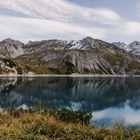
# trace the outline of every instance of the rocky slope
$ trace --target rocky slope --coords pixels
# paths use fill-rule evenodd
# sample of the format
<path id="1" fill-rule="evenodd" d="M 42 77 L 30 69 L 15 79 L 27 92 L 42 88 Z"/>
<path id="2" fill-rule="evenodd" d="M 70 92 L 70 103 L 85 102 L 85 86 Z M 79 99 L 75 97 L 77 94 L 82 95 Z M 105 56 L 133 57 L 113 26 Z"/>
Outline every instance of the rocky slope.
<path id="1" fill-rule="evenodd" d="M 50 40 L 38 41 L 31 42 L 31 41 L 25 45 L 24 44 L 17 41 L 12 41 L 14 40 L 9 41 L 9 39 L 0 44 L 5 44 L 0 46 L 2 47 L 0 48 L 15 48 L 20 52 L 18 53 L 14 52 L 16 51 L 10 51 L 13 49 L 9 49 L 8 53 L 4 53 L 4 56 L 11 61 L 13 61 L 17 66 L 21 68 L 22 72 L 22 74 L 26 73 L 45 74 L 71 74 L 75 73 L 82 74 L 129 74 L 131 75 L 136 74 L 140 74 L 140 59 L 136 58 L 135 56 L 130 54 L 116 45 L 89 37 L 84 38 L 84 39 L 77 41 Z"/>

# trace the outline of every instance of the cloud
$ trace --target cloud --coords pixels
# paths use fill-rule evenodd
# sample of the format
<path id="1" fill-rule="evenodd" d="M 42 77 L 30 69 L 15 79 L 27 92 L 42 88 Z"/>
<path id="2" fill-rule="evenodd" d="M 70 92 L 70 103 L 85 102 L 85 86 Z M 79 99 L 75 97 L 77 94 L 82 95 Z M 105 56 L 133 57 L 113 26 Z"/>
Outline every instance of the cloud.
<path id="1" fill-rule="evenodd" d="M 37 1 L 31 0 L 0 0 L 0 32 L 1 30 L 0 38 L 11 37 L 18 39 L 24 40 L 35 39 L 58 38 L 65 39 L 78 39 L 87 36 L 91 36 L 97 38 L 103 39 L 108 41 L 125 40 L 139 38 L 140 32 L 140 23 L 138 22 L 123 18 L 119 14 L 112 10 L 104 7 L 91 7 L 93 8 L 86 7 L 72 3 L 65 0 L 35 0 Z"/>
<path id="2" fill-rule="evenodd" d="M 125 23 L 124 21 L 124 26 L 121 27 L 124 27 L 124 31 L 126 35 L 131 36 L 135 36 L 140 35 L 140 23 L 139 22 L 131 21 L 126 21 Z"/>
<path id="3" fill-rule="evenodd" d="M 99 38 L 103 38 L 106 34 L 106 31 L 107 30 L 96 27 L 88 27 L 82 26 L 75 24 L 68 23 L 52 20 L 27 18 L 23 18 L 6 16 L 0 16 L 0 26 L 1 36 L 2 38 L 7 37 L 11 37 L 24 40 L 45 38 L 43 39 L 50 38 L 52 35 L 52 38 L 57 38 L 61 37 L 65 39 L 72 39 L 76 38 L 78 39 L 81 37 L 90 36 Z"/>
<path id="4" fill-rule="evenodd" d="M 110 28 L 110 30 L 108 32 L 108 36 L 114 36 L 118 37 L 118 36 L 123 39 L 127 38 L 128 39 L 134 40 L 139 39 L 140 33 L 140 22 L 139 22 L 128 20 L 123 19 L 118 25 L 114 26 L 114 28 Z"/>
<path id="5" fill-rule="evenodd" d="M 65 0 L 36 0 L 36 2 L 33 0 L 4 0 L 6 1 L 0 0 L 0 6 L 7 9 L 8 10 L 22 14 L 28 17 L 37 18 L 49 19 L 68 22 L 76 22 L 80 21 L 85 22 L 89 21 L 92 22 L 98 22 L 101 24 L 114 24 L 118 23 L 121 18 L 117 13 L 110 9 L 104 8 L 90 8 L 79 5 L 73 4 L 75 3 L 68 2 Z"/>

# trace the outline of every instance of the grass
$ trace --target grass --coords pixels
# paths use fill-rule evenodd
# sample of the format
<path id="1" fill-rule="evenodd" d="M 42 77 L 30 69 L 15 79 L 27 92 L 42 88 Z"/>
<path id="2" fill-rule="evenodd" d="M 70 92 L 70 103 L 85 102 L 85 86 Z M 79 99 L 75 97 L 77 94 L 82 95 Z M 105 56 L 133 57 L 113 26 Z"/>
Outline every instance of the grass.
<path id="1" fill-rule="evenodd" d="M 75 112 L 63 109 L 64 110 L 49 110 L 45 108 L 42 109 L 38 108 L 32 108 L 34 109 L 25 110 L 21 110 L 23 109 L 17 110 L 13 109 L 2 111 L 0 114 L 0 139 L 5 140 L 86 140 L 136 140 L 140 140 L 140 134 L 139 130 L 130 128 L 125 128 L 124 126 L 120 125 L 116 125 L 111 129 L 105 127 L 97 128 L 93 126 L 90 126 L 89 123 L 91 118 L 91 114 L 89 113 L 84 112 L 80 111 Z"/>
<path id="2" fill-rule="evenodd" d="M 32 72 L 36 74 L 65 74 L 78 73 L 78 72 L 75 66 L 69 62 L 63 62 L 58 66 L 59 67 L 55 69 L 55 68 L 44 66 L 46 65 L 42 66 L 43 65 L 37 66 L 26 64 L 20 60 L 14 60 L 16 64 L 20 66 L 21 70 L 22 68 L 25 73 Z"/>
<path id="3" fill-rule="evenodd" d="M 61 74 L 65 74 L 78 73 L 78 70 L 76 68 L 72 63 L 68 62 L 63 62 L 62 64 L 58 66 L 58 70 L 59 70 Z"/>
<path id="4" fill-rule="evenodd" d="M 51 68 L 49 68 L 45 66 L 35 66 L 27 64 L 24 63 L 19 60 L 15 60 L 15 62 L 18 66 L 19 64 L 19 66 L 25 73 L 32 72 L 36 74 L 60 74 L 60 73 L 57 69 Z"/>

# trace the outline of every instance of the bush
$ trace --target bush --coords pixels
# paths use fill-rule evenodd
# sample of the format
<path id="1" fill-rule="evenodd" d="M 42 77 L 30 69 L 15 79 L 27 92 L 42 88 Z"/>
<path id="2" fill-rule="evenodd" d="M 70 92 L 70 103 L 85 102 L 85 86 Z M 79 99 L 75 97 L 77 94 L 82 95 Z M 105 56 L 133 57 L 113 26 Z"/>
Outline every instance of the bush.
<path id="1" fill-rule="evenodd" d="M 59 110 L 57 114 L 59 116 L 57 116 L 59 120 L 66 122 L 77 123 L 79 123 L 87 125 L 89 124 L 92 117 L 91 113 L 89 113 L 82 111 L 72 111 L 65 109 L 61 109 L 63 110 Z"/>

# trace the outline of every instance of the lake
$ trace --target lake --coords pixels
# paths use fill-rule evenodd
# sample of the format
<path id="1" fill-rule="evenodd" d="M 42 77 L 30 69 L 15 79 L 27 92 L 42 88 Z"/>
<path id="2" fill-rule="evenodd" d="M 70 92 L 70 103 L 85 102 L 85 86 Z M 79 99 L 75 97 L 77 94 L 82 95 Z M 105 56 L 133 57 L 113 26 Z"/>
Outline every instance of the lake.
<path id="1" fill-rule="evenodd" d="M 30 77 L 0 77 L 0 109 L 9 108 L 25 108 L 34 106 L 39 103 L 43 104 L 49 108 L 67 108 L 73 110 L 82 110 L 93 113 L 93 118 L 90 123 L 99 126 L 103 125 L 112 126 L 114 123 L 122 121 L 129 124 L 136 125 L 140 125 L 140 78 L 126 77 L 121 77 L 123 78 L 118 77 L 114 78 L 108 77 L 66 77 L 38 77 L 34 78 Z"/>

